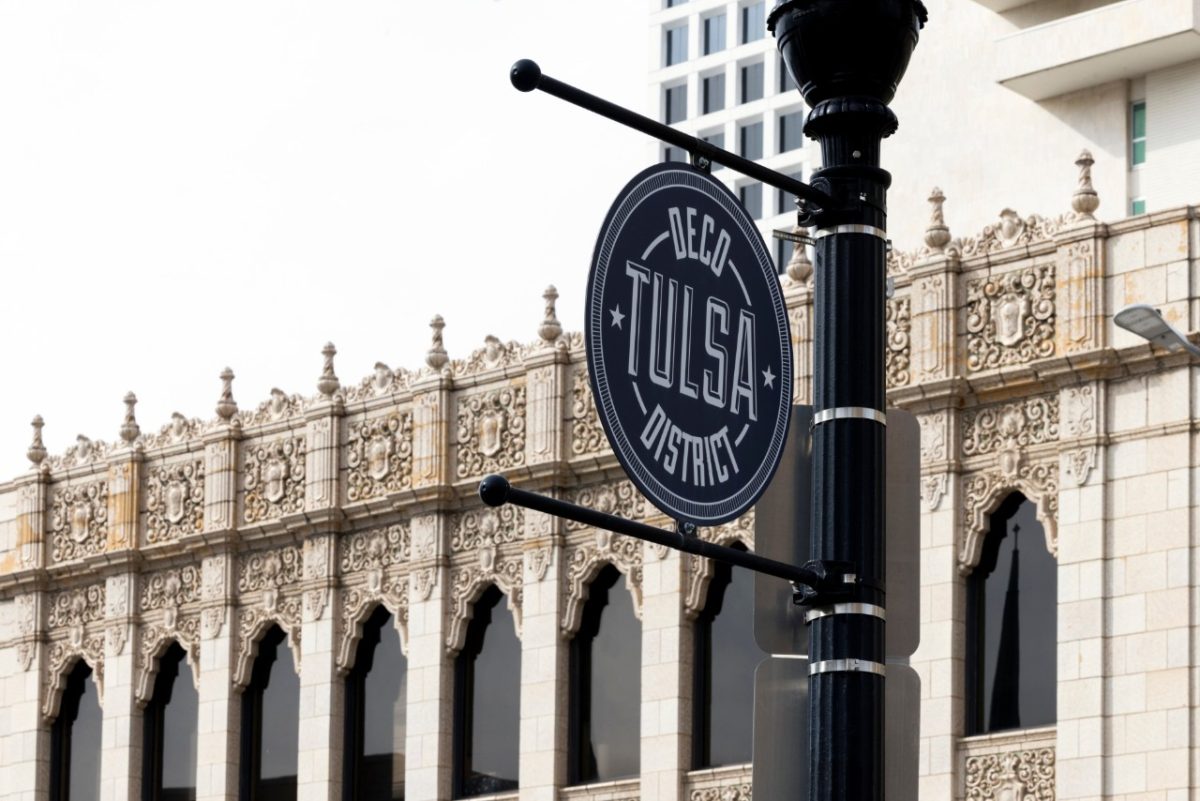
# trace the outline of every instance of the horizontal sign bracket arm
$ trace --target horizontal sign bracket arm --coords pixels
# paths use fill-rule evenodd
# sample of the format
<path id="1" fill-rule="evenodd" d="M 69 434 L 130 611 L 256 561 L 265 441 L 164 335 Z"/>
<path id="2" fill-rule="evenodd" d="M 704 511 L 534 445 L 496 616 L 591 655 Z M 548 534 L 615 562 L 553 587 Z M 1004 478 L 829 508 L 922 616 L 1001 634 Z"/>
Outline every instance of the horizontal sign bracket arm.
<path id="1" fill-rule="evenodd" d="M 827 210 L 835 208 L 837 204 L 831 196 L 807 184 L 682 132 L 652 119 L 541 73 L 537 64 L 530 60 L 522 60 L 513 64 L 511 78 L 514 87 L 523 92 L 538 89 L 560 99 L 634 129 L 714 163 L 721 164 L 735 171 L 791 194 L 818 209 Z"/>
<path id="2" fill-rule="evenodd" d="M 514 487 L 501 475 L 489 475 L 480 483 L 479 494 L 485 504 L 495 507 L 508 503 L 541 512 L 697 555 L 703 556 L 787 580 L 795 585 L 817 588 L 836 583 L 838 578 L 814 564 L 799 567 L 703 540 L 696 536 L 662 529 Z"/>

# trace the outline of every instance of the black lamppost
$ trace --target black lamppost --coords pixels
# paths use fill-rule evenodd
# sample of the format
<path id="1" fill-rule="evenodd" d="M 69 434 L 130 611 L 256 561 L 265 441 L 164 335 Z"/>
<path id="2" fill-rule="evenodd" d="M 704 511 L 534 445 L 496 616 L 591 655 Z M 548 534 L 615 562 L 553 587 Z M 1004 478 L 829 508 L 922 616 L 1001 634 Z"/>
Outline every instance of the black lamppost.
<path id="1" fill-rule="evenodd" d="M 884 364 L 886 269 L 886 194 L 891 175 L 880 167 L 880 142 L 897 129 L 897 118 L 889 107 L 927 16 L 921 0 L 783 0 L 772 11 L 767 20 L 786 65 L 811 109 L 804 131 L 821 143 L 824 167 L 813 174 L 811 185 L 836 201 L 808 214 L 807 222 L 815 227 L 814 355 L 811 558 L 851 563 L 854 576 L 852 599 L 810 611 L 810 801 L 882 801 L 884 796 L 883 727 L 884 695 L 884 499 L 885 395 Z"/>

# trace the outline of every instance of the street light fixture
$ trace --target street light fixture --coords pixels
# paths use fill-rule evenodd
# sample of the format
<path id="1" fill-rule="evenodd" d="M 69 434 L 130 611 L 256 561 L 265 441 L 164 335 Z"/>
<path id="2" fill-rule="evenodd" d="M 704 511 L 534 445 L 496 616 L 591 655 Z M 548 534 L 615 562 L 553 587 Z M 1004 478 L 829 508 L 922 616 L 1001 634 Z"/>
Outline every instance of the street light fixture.
<path id="1" fill-rule="evenodd" d="M 1166 322 L 1160 311 L 1147 304 L 1132 304 L 1124 307 L 1115 314 L 1114 321 L 1118 326 L 1142 337 L 1171 351 L 1185 350 L 1194 356 L 1200 357 L 1200 348 L 1190 342 L 1185 335 Z"/>

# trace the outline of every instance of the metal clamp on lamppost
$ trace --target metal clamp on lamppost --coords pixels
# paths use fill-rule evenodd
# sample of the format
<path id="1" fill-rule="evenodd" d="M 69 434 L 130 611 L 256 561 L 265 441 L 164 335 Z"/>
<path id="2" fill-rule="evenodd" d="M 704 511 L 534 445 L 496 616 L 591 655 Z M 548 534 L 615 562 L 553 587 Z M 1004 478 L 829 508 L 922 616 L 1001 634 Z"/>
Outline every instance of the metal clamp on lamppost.
<path id="1" fill-rule="evenodd" d="M 720 561 L 784 579 L 792 583 L 796 593 L 813 600 L 805 603 L 833 604 L 846 598 L 853 586 L 854 578 L 849 563 L 826 561 L 811 561 L 803 566 L 795 566 L 743 551 L 709 542 L 687 531 L 691 524 L 682 524 L 677 531 L 669 531 L 514 487 L 501 475 L 493 474 L 484 478 L 479 487 L 479 496 L 487 506 L 498 507 L 508 503 L 686 552 Z"/>

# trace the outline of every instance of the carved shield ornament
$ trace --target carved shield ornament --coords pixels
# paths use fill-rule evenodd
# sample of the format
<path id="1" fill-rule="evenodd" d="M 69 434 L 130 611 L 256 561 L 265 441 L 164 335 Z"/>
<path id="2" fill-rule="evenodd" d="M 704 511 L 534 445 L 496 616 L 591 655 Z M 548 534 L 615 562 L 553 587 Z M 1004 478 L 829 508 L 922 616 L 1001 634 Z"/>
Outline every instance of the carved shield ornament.
<path id="1" fill-rule="evenodd" d="M 87 539 L 89 532 L 89 525 L 91 518 L 91 504 L 87 502 L 75 504 L 71 509 L 70 518 L 70 536 L 76 542 L 82 542 Z"/>
<path id="2" fill-rule="evenodd" d="M 183 518 L 186 512 L 185 503 L 188 493 L 187 485 L 183 481 L 173 480 L 168 485 L 164 494 L 165 508 L 165 515 L 169 522 L 173 524 L 179 523 Z"/>
<path id="3" fill-rule="evenodd" d="M 993 316 L 996 326 L 996 339 L 1003 345 L 1012 346 L 1018 343 L 1024 335 L 1025 320 L 1028 310 L 1028 302 L 1027 298 L 1013 294 L 1006 294 L 994 302 L 993 309 Z"/>
<path id="4" fill-rule="evenodd" d="M 375 436 L 369 442 L 366 449 L 368 473 L 374 480 L 381 480 L 387 475 L 389 468 L 390 443 L 389 439 L 382 436 Z"/>
<path id="5" fill-rule="evenodd" d="M 506 416 L 502 410 L 495 409 L 484 412 L 479 419 L 479 450 L 486 456 L 493 456 L 501 450 L 503 444 L 502 435 L 506 422 Z"/>
<path id="6" fill-rule="evenodd" d="M 267 461 L 264 470 L 264 495 L 270 503 L 277 503 L 283 498 L 286 492 L 286 477 L 288 470 L 287 462 L 280 457 L 274 457 Z"/>

